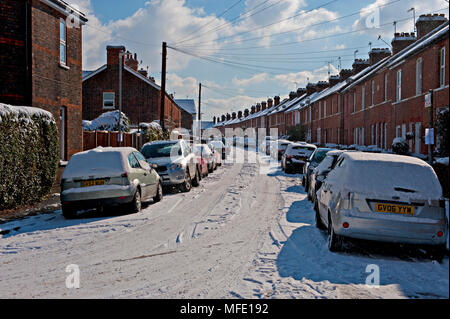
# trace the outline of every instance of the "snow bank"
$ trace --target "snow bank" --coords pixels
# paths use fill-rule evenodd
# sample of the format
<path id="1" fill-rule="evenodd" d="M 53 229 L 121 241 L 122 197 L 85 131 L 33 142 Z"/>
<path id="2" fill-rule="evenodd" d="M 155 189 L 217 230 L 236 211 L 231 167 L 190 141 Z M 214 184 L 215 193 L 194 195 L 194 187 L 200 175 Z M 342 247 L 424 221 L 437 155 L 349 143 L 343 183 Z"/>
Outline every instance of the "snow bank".
<path id="1" fill-rule="evenodd" d="M 95 119 L 91 121 L 85 120 L 82 121 L 83 130 L 88 131 L 93 131 L 97 130 L 104 131 L 119 131 L 119 110 L 107 112 L 101 114 L 100 116 Z M 122 131 L 128 132 L 129 128 L 129 124 L 130 122 L 127 116 L 122 112 L 121 115 L 121 125 Z"/>
<path id="2" fill-rule="evenodd" d="M 47 124 L 52 123 L 56 123 L 52 114 L 49 112 L 39 108 L 34 107 L 22 106 L 14 106 L 0 103 L 0 122 L 3 120 L 1 119 L 11 115 L 16 121 L 20 121 L 26 124 L 32 124 L 34 119 L 40 118 L 46 120 Z"/>
<path id="3" fill-rule="evenodd" d="M 444 157 L 446 158 L 436 158 L 435 162 L 442 165 L 449 166 L 449 157 Z"/>

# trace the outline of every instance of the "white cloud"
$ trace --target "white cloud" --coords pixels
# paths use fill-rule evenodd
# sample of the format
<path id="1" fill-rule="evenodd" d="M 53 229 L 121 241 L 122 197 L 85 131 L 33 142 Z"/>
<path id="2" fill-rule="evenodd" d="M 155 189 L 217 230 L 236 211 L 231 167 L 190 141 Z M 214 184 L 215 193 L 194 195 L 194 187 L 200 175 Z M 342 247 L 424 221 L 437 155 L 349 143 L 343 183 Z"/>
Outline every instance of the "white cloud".
<path id="1" fill-rule="evenodd" d="M 294 83 L 296 83 L 298 87 L 305 87 L 308 82 L 327 81 L 328 79 L 328 66 L 324 66 L 320 68 L 312 71 L 303 71 L 295 73 L 281 74 L 275 76 L 274 80 L 279 82 L 288 88 L 292 88 Z M 334 66 L 335 65 L 330 65 L 330 69 L 331 75 L 336 74 L 339 72 Z"/>
<path id="2" fill-rule="evenodd" d="M 196 98 L 198 95 L 198 80 L 193 77 L 189 77 L 183 78 L 174 73 L 167 74 L 167 92 L 174 93 L 175 98 L 177 99 L 192 98 Z"/>
<path id="3" fill-rule="evenodd" d="M 232 83 L 237 86 L 248 86 L 263 82 L 268 79 L 268 74 L 266 73 L 260 73 L 246 79 L 239 79 L 235 77 L 233 78 Z"/>

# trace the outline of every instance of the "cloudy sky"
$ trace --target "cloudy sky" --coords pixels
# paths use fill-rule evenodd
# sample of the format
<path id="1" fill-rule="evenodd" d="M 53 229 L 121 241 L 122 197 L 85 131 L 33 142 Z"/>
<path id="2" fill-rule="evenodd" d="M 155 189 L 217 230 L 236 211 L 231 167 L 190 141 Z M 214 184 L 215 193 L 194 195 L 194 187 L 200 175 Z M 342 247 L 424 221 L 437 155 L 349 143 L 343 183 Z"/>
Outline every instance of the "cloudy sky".
<path id="1" fill-rule="evenodd" d="M 86 14 L 89 20 L 83 30 L 83 70 L 94 70 L 106 63 L 106 45 L 124 45 L 130 52 L 137 53 L 141 68 L 148 69 L 159 83 L 161 76 L 161 48 L 163 40 L 169 44 L 167 67 L 167 91 L 174 94 L 176 98 L 189 98 L 198 99 L 198 84 L 202 82 L 202 105 L 203 119 L 207 120 L 227 112 L 242 110 L 275 95 L 288 96 L 289 92 L 305 86 L 308 81 L 327 80 L 329 72 L 336 75 L 340 68 L 351 68 L 353 57 L 366 58 L 370 47 L 386 47 L 391 42 L 394 31 L 393 21 L 397 21 L 396 26 L 397 32 L 413 32 L 413 7 L 417 16 L 426 13 L 445 13 L 448 17 L 448 1 L 442 0 L 227 0 L 66 0 Z"/>

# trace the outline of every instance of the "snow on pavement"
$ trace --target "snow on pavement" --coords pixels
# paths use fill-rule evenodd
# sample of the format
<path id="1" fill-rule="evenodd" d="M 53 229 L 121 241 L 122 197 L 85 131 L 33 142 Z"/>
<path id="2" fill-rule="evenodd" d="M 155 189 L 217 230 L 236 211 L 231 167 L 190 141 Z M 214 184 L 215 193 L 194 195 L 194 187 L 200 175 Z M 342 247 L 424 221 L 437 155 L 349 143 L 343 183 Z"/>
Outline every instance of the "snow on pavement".
<path id="1" fill-rule="evenodd" d="M 356 248 L 344 253 L 332 253 L 327 250 L 326 235 L 314 227 L 314 212 L 300 183 L 300 175 L 285 175 L 278 166 L 261 175 L 260 163 L 238 163 L 225 165 L 201 181 L 201 185 L 188 193 L 167 194 L 160 203 L 149 203 L 140 214 L 124 214 L 123 210 L 100 216 L 91 212 L 82 213 L 76 220 L 65 220 L 59 211 L 34 216 L 0 225 L 0 298 L 448 298 L 448 258 L 441 264 L 422 258 L 401 254 L 400 258 L 394 253 Z M 66 289 L 66 266 L 74 263 L 80 267 L 80 289 Z M 381 282 L 379 288 L 365 286 L 366 266 L 372 264 L 379 266 Z M 261 163 L 266 164 L 267 157 L 262 157 Z"/>

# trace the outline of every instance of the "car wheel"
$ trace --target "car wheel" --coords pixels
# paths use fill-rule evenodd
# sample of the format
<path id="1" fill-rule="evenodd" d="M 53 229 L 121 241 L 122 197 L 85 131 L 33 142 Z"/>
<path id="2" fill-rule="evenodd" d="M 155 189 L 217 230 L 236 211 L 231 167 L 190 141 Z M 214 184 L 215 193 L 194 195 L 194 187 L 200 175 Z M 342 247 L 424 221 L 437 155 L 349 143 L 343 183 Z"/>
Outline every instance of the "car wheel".
<path id="1" fill-rule="evenodd" d="M 312 201 L 311 189 L 308 189 L 307 194 L 307 196 L 308 200 Z"/>
<path id="2" fill-rule="evenodd" d="M 76 211 L 71 205 L 67 204 L 63 204 L 62 207 L 62 213 L 65 219 L 72 219 L 76 217 Z"/>
<path id="3" fill-rule="evenodd" d="M 154 202 L 160 202 L 163 198 L 163 191 L 161 183 L 159 181 L 158 185 L 157 192 L 155 196 L 156 197 L 153 197 Z"/>
<path id="4" fill-rule="evenodd" d="M 208 173 L 213 173 L 214 169 L 213 165 L 211 163 L 211 167 L 209 168 L 208 169 Z"/>
<path id="5" fill-rule="evenodd" d="M 200 181 L 199 174 L 200 176 L 198 169 L 196 169 L 195 177 L 192 181 L 192 185 L 195 187 L 198 187 L 200 185 Z"/>
<path id="6" fill-rule="evenodd" d="M 318 204 L 316 201 L 314 205 L 315 215 L 315 219 L 316 227 L 321 230 L 327 229 L 326 228 L 321 219 L 320 216 L 318 205 Z"/>
<path id="7" fill-rule="evenodd" d="M 443 259 L 446 254 L 446 246 L 444 245 L 440 245 L 438 246 L 432 246 L 432 247 L 428 249 L 427 253 L 428 253 L 429 258 L 433 259 L 441 263 Z"/>
<path id="8" fill-rule="evenodd" d="M 130 204 L 131 212 L 134 213 L 139 213 L 141 210 L 141 204 L 142 206 L 141 199 L 141 193 L 139 189 L 138 189 L 135 194 L 133 198 L 133 199 Z"/>
<path id="9" fill-rule="evenodd" d="M 197 169 L 198 171 L 199 181 L 201 181 L 203 177 L 203 174 L 201 172 L 201 168 L 200 165 Z"/>
<path id="10" fill-rule="evenodd" d="M 190 191 L 192 187 L 192 183 L 189 171 L 187 169 L 185 175 L 185 180 L 180 186 L 180 190 L 183 192 L 188 192 Z"/>
<path id="11" fill-rule="evenodd" d="M 336 235 L 333 228 L 332 223 L 331 217 L 329 217 L 328 226 L 328 238 L 327 243 L 328 241 L 328 247 L 331 252 L 336 252 L 341 250 L 342 246 L 342 240 L 340 236 Z"/>

